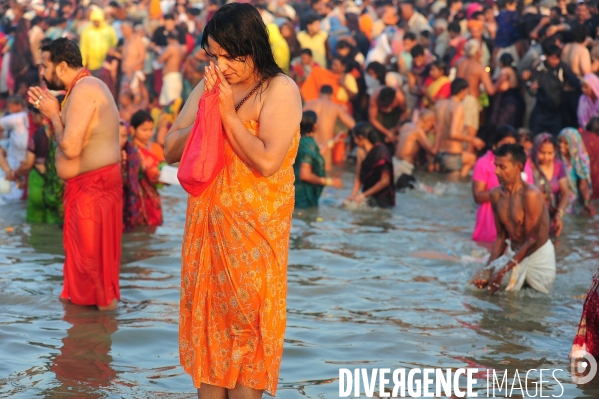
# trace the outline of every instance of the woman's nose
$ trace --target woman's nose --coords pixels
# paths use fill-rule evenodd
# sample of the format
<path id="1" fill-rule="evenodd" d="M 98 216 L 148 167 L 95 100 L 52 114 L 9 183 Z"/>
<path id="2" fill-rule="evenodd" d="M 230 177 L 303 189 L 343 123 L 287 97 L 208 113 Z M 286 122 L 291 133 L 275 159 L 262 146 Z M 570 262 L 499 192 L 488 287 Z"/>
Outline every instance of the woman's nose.
<path id="1" fill-rule="evenodd" d="M 219 70 L 224 74 L 228 69 L 228 65 L 225 59 L 220 58 L 218 59 L 216 64 Z"/>

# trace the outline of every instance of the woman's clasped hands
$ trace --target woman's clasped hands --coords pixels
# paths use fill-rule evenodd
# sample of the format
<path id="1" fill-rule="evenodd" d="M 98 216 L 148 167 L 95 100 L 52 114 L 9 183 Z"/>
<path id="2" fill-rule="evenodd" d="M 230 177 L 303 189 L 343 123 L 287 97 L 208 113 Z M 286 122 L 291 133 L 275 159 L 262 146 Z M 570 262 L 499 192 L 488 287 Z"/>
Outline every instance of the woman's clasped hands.
<path id="1" fill-rule="evenodd" d="M 231 87 L 220 69 L 211 61 L 209 66 L 205 67 L 204 83 L 206 91 L 212 91 L 215 86 L 218 86 L 219 92 L 219 107 L 222 120 L 227 116 L 236 115 L 235 104 L 235 100 L 232 88 Z"/>

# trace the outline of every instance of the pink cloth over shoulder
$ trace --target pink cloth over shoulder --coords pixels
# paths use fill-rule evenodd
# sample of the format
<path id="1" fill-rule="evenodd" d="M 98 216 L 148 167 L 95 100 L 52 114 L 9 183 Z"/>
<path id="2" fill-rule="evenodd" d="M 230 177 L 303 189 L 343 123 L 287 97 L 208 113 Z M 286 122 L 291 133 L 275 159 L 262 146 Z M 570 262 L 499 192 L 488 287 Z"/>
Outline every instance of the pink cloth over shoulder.
<path id="1" fill-rule="evenodd" d="M 495 225 L 494 217 L 490 201 L 479 205 L 476 215 L 476 221 L 472 238 L 475 242 L 494 242 L 497 234 Z M 472 180 L 485 183 L 485 190 L 489 190 L 500 185 L 495 172 L 494 155 L 490 149 L 485 155 L 477 160 L 473 170 Z M 534 184 L 532 169 L 529 161 L 527 160 L 524 170 L 526 177 L 526 181 L 531 184 Z"/>
<path id="2" fill-rule="evenodd" d="M 219 94 L 218 81 L 212 91 L 205 92 L 200 99 L 195 122 L 183 152 L 177 175 L 180 182 L 185 191 L 195 197 L 199 196 L 210 184 L 224 167 L 224 132 L 220 115 L 218 99 Z"/>

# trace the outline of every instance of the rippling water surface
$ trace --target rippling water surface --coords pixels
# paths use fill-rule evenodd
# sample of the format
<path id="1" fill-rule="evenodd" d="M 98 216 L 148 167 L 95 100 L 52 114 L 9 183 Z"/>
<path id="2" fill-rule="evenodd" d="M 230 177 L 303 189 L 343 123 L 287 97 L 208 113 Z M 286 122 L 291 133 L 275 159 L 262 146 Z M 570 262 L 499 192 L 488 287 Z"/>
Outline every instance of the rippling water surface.
<path id="1" fill-rule="evenodd" d="M 335 398 L 339 396 L 339 368 L 470 367 L 521 370 L 546 368 L 567 370 L 569 353 L 582 309 L 583 297 L 598 266 L 595 255 L 599 250 L 599 219 L 567 218 L 563 235 L 556 244 L 558 274 L 551 297 L 530 292 L 492 297 L 465 286 L 487 251 L 469 240 L 476 213 L 468 184 L 437 184 L 436 195 L 419 190 L 398 195 L 398 204 L 394 210 L 349 211 L 336 206 L 350 191 L 325 191 L 321 209 L 294 213 L 289 264 L 288 322 L 277 398 Z M 165 225 L 155 230 L 141 230 L 124 236 L 121 275 L 121 302 L 117 312 L 103 314 L 86 307 L 64 305 L 57 300 L 62 286 L 62 234 L 55 226 L 23 224 L 25 212 L 23 203 L 0 208 L 0 397 L 34 398 L 187 398 L 196 395 L 190 380 L 179 365 L 177 339 L 180 272 L 180 251 L 187 197 L 179 186 L 163 189 Z M 598 385 L 574 386 L 567 371 L 556 373 L 564 388 L 563 398 L 599 398 Z M 559 395 L 561 388 L 548 383 L 543 395 Z M 352 177 L 349 172 L 341 172 L 348 188 Z"/>

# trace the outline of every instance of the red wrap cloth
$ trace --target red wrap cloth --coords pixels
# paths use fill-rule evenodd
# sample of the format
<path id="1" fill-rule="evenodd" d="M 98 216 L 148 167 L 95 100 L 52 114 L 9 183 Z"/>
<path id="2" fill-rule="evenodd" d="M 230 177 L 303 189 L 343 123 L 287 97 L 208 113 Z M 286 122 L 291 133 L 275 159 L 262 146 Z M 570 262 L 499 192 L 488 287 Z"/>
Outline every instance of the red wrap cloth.
<path id="1" fill-rule="evenodd" d="M 200 99 L 195 121 L 183 152 L 178 170 L 178 179 L 183 189 L 194 197 L 200 196 L 208 187 L 225 165 L 224 148 L 224 132 L 220 115 L 218 98 L 220 93 L 217 82 L 213 89 L 205 92 Z"/>
<path id="2" fill-rule="evenodd" d="M 572 353 L 582 350 L 587 352 L 596 358 L 599 357 L 599 270 L 593 277 L 593 281 L 589 290 L 583 307 L 583 311 L 577 332 L 573 342 Z"/>
<path id="3" fill-rule="evenodd" d="M 60 297 L 79 305 L 87 305 L 108 306 L 115 298 L 120 300 L 119 281 L 119 273 L 121 254 L 121 248 L 123 199 L 123 188 L 120 164 L 116 163 L 78 176 L 67 181 L 64 196 L 64 245 L 65 249 L 64 286 Z"/>

